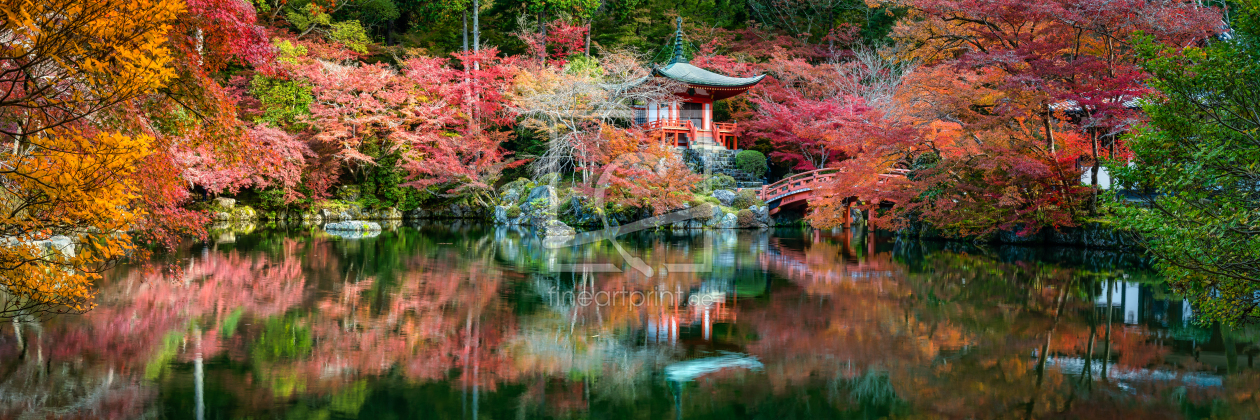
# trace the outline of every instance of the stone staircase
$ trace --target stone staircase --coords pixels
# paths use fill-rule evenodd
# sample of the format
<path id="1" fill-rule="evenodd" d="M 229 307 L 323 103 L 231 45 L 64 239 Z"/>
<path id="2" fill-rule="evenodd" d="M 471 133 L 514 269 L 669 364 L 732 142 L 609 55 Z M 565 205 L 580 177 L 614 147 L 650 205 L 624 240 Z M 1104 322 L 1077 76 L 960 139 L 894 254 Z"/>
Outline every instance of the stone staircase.
<path id="1" fill-rule="evenodd" d="M 711 174 L 724 174 L 730 176 L 736 180 L 739 187 L 744 188 L 751 188 L 763 185 L 762 180 L 736 168 L 735 163 L 735 157 L 738 151 L 727 149 L 713 142 L 713 147 L 696 147 L 704 144 L 698 140 L 690 149 L 681 148 L 675 149 L 680 153 L 684 160 L 694 172 L 703 174 L 707 170 Z M 713 141 L 710 137 L 709 142 Z"/>
<path id="2" fill-rule="evenodd" d="M 711 133 L 699 133 L 689 147 L 692 149 L 707 151 L 726 151 L 727 149 L 723 146 L 717 143 Z"/>

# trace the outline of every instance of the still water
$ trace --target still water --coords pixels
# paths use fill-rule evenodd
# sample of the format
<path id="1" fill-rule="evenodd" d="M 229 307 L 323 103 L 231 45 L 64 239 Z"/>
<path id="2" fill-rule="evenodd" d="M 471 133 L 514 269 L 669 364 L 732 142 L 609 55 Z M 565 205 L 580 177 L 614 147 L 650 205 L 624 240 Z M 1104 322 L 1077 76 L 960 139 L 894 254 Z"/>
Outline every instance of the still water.
<path id="1" fill-rule="evenodd" d="M 341 238 L 316 229 L 261 229 L 246 233 L 223 232 L 153 264 L 115 267 L 100 286 L 97 309 L 85 314 L 6 325 L 0 332 L 0 418 L 333 419 L 697 418 L 903 418 L 908 419 L 1033 418 L 1257 418 L 1256 334 L 1246 329 L 1226 330 L 1194 324 L 1192 305 L 1170 295 L 1135 255 L 1078 249 L 978 248 L 958 244 L 916 243 L 858 233 L 792 229 L 755 232 L 644 232 L 558 248 L 520 231 L 457 222 L 399 227 L 368 238 Z"/>

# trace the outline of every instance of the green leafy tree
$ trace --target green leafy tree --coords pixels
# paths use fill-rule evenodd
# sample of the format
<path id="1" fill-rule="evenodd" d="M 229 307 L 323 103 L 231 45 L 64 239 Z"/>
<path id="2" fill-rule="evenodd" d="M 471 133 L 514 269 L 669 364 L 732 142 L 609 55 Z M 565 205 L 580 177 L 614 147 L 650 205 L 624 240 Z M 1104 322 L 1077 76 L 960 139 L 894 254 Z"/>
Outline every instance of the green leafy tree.
<path id="1" fill-rule="evenodd" d="M 768 170 L 767 160 L 765 155 L 758 151 L 752 150 L 744 150 L 737 153 L 735 160 L 735 164 L 738 169 L 759 178 L 763 176 Z"/>
<path id="2" fill-rule="evenodd" d="M 309 114 L 309 106 L 313 99 L 311 87 L 297 81 L 259 75 L 251 81 L 250 93 L 261 102 L 261 114 L 254 120 L 259 123 L 265 123 L 280 127 L 287 126 L 293 124 L 299 116 Z"/>
<path id="3" fill-rule="evenodd" d="M 403 186 L 407 181 L 408 172 L 399 166 L 402 155 L 401 150 L 382 154 L 376 158 L 376 165 L 369 167 L 365 172 L 360 192 L 360 202 L 369 207 L 395 207 L 403 211 L 407 211 L 417 208 L 423 199 L 428 196 L 425 192 L 410 186 Z"/>
<path id="4" fill-rule="evenodd" d="M 1260 289 L 1260 117 L 1257 93 L 1260 89 L 1260 9 L 1254 0 L 1235 10 L 1231 40 L 1211 40 L 1204 47 L 1188 48 L 1179 53 L 1148 38 L 1141 43 L 1145 69 L 1153 76 L 1149 83 L 1163 94 L 1149 98 L 1143 108 L 1150 117 L 1150 124 L 1134 133 L 1129 140 L 1134 157 L 1132 166 L 1118 162 L 1112 166 L 1123 186 L 1145 192 L 1141 205 L 1126 205 L 1119 208 L 1119 221 L 1136 232 L 1174 289 L 1199 303 L 1202 317 L 1230 324 L 1260 319 L 1256 296 Z"/>

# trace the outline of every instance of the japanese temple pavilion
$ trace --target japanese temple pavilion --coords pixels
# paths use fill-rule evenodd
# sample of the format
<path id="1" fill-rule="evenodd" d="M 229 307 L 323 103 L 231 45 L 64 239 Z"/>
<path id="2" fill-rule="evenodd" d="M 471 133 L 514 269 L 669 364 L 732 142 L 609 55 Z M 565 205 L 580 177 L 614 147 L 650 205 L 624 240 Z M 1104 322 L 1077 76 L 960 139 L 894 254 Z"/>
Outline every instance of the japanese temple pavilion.
<path id="1" fill-rule="evenodd" d="M 690 64 L 683 49 L 681 19 L 679 19 L 672 57 L 668 64 L 653 69 L 654 76 L 668 78 L 682 83 L 686 86 L 675 92 L 682 100 L 671 103 L 650 103 L 635 107 L 635 123 L 641 126 L 652 136 L 675 146 L 702 149 L 737 149 L 736 123 L 715 123 L 712 118 L 714 102 L 742 94 L 760 82 L 766 76 L 762 75 L 746 78 L 732 77 L 712 72 Z"/>

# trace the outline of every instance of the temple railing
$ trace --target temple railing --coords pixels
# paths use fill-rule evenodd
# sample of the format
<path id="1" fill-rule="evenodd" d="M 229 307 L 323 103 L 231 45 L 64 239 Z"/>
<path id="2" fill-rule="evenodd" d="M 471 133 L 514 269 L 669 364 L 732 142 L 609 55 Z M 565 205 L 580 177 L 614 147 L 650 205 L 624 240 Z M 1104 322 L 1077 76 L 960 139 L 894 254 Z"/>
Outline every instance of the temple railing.
<path id="1" fill-rule="evenodd" d="M 714 141 L 726 148 L 733 150 L 738 149 L 737 124 L 733 123 L 713 123 L 713 130 L 702 130 L 696 127 L 692 120 L 686 119 L 659 119 L 638 125 L 646 132 L 659 135 L 662 142 L 673 140 L 675 146 L 690 147 L 688 143 L 696 141 L 700 133 L 710 134 Z M 681 138 L 680 134 L 687 134 L 687 141 Z"/>
<path id="2" fill-rule="evenodd" d="M 737 126 L 735 123 L 715 123 L 715 139 L 727 149 L 734 150 L 738 149 L 738 139 L 736 134 Z"/>

